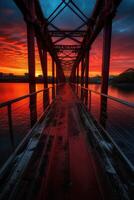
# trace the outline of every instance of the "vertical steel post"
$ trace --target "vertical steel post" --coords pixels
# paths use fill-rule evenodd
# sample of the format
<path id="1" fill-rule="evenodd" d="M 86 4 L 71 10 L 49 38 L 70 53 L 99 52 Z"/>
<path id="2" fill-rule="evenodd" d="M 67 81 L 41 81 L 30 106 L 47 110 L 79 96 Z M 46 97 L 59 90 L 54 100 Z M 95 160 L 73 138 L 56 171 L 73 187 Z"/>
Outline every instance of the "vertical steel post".
<path id="1" fill-rule="evenodd" d="M 32 95 L 28 98 L 30 98 L 29 101 L 30 115 L 31 126 L 32 128 L 35 123 L 36 123 L 37 119 L 37 94 L 33 94 L 35 95 Z M 29 86 L 29 93 L 33 93 L 36 92 L 36 84 L 34 83 L 30 83 Z"/>
<path id="2" fill-rule="evenodd" d="M 85 57 L 82 57 L 81 66 L 81 86 L 84 86 L 84 79 L 85 65 Z"/>
<path id="3" fill-rule="evenodd" d="M 27 40 L 28 56 L 28 65 L 29 81 L 32 83 L 36 82 L 35 81 L 35 41 L 34 36 L 35 38 L 35 33 L 34 26 L 32 21 L 33 19 L 29 19 L 31 20 L 27 21 Z M 30 0 L 27 2 L 29 9 L 30 7 L 31 14 L 34 19 L 34 12 L 35 12 L 34 5 L 34 1 Z"/>
<path id="4" fill-rule="evenodd" d="M 44 83 L 44 88 L 47 88 L 47 81 L 48 83 L 47 76 L 47 51 L 43 50 L 41 43 L 39 39 L 40 38 L 37 38 L 37 42 L 39 54 L 41 65 L 43 75 Z"/>
<path id="5" fill-rule="evenodd" d="M 44 80 L 44 87 L 45 89 L 48 88 L 48 76 L 47 61 L 47 51 L 43 48 L 39 39 L 40 38 L 37 38 L 37 42 L 38 48 L 40 59 L 42 71 Z M 46 107 L 49 103 L 49 90 L 45 90 L 43 93 L 43 105 L 45 111 Z"/>
<path id="6" fill-rule="evenodd" d="M 8 119 L 9 129 L 10 137 L 11 145 L 14 152 L 15 147 L 15 143 L 14 138 L 13 128 L 12 115 L 12 111 L 11 104 L 9 104 L 8 107 Z"/>
<path id="7" fill-rule="evenodd" d="M 89 48 L 87 47 L 85 54 L 85 87 L 88 88 L 88 84 L 89 74 Z M 85 100 L 85 105 L 88 105 L 88 90 L 85 90 L 84 94 Z"/>
<path id="8" fill-rule="evenodd" d="M 111 43 L 112 26 L 112 18 L 110 19 L 108 18 L 104 27 L 103 36 L 103 53 L 102 70 L 102 78 L 101 93 L 107 94 L 108 92 L 108 87 L 109 73 L 110 59 Z M 101 124 L 105 127 L 106 126 L 107 112 L 107 98 L 102 96 L 101 97 L 101 101 L 100 116 L 100 120 Z"/>
<path id="9" fill-rule="evenodd" d="M 108 92 L 108 86 L 109 74 L 110 58 L 111 45 L 111 41 L 112 25 L 112 20 L 113 19 L 109 20 L 108 21 L 104 28 L 103 37 L 103 54 L 102 69 L 102 79 L 101 92 L 105 94 L 109 93 Z"/>
<path id="10" fill-rule="evenodd" d="M 88 103 L 89 107 L 90 108 L 88 108 L 90 113 L 91 113 L 92 101 L 92 93 L 90 89 L 89 92 L 89 105 Z"/>
<path id="11" fill-rule="evenodd" d="M 85 57 L 86 56 L 82 57 L 81 66 L 81 86 L 82 88 L 84 85 L 84 79 L 85 65 Z M 84 91 L 81 87 L 81 97 L 82 101 L 84 100 Z"/>
<path id="12" fill-rule="evenodd" d="M 44 85 L 45 83 L 44 87 L 47 88 L 48 86 L 48 68 L 47 64 L 48 66 L 47 57 L 47 50 L 45 49 L 43 49 L 43 53 L 42 51 L 44 62 L 44 77 L 45 81 Z"/>
<path id="13" fill-rule="evenodd" d="M 88 88 L 88 84 L 89 72 L 89 50 L 88 47 L 85 53 L 85 87 Z"/>
<path id="14" fill-rule="evenodd" d="M 48 87 L 48 67 L 47 54 L 47 50 L 45 49 L 43 49 L 43 53 L 44 65 L 44 80 L 45 78 L 44 88 L 47 89 Z M 43 94 L 44 94 L 44 99 L 43 97 L 44 101 L 44 111 L 49 104 L 49 90 L 45 90 Z"/>
<path id="15" fill-rule="evenodd" d="M 55 63 L 53 57 L 52 59 L 52 87 L 53 85 L 52 90 L 52 99 L 56 98 L 55 97 L 55 85 L 54 87 L 55 79 Z"/>
<path id="16" fill-rule="evenodd" d="M 35 81 L 35 51 L 34 36 L 34 28 L 32 24 L 31 23 L 27 23 L 27 35 L 28 51 L 28 65 L 29 81 L 32 83 L 36 82 Z"/>
<path id="17" fill-rule="evenodd" d="M 29 81 L 29 89 L 30 93 L 31 93 L 36 91 L 35 82 L 35 36 L 34 23 L 33 25 L 35 14 L 35 8 L 34 1 L 30 0 L 28 2 L 27 0 L 27 5 L 31 13 L 31 19 L 27 21 L 27 37 L 28 55 L 28 63 Z M 36 96 L 31 96 L 30 99 L 29 103 L 30 109 L 31 127 L 33 126 L 37 119 L 36 106 Z"/>

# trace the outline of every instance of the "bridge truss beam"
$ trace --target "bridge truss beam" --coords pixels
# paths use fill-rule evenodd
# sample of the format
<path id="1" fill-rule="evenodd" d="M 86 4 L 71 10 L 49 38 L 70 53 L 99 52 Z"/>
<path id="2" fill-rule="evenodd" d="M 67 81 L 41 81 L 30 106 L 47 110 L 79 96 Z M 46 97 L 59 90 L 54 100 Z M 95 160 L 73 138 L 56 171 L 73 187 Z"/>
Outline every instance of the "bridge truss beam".
<path id="1" fill-rule="evenodd" d="M 56 66 L 60 69 L 57 70 L 60 71 L 60 76 L 62 77 L 62 81 L 64 80 L 65 82 L 65 77 L 59 60 L 56 52 L 50 35 L 49 36 L 49 32 L 45 25 L 46 24 L 46 20 L 43 15 L 40 6 L 39 2 L 35 0 L 14 0 L 14 1 L 21 11 L 23 15 L 27 25 L 28 31 L 27 30 L 28 38 L 28 55 L 29 71 L 29 75 L 31 80 L 36 79 L 32 77 L 35 77 L 35 66 L 33 57 L 35 56 L 35 50 L 33 42 L 33 38 L 36 38 L 41 44 L 42 45 L 38 46 L 40 57 L 41 58 L 42 58 L 41 54 L 46 51 L 47 52 L 48 51 L 53 58 L 57 64 Z M 42 64 L 43 74 L 44 75 L 44 71 L 46 70 L 46 66 Z M 44 79 L 47 82 L 46 76 L 44 76 Z M 42 60 L 41 63 L 43 64 Z M 45 69 L 43 69 L 44 67 L 45 66 Z M 32 60 L 33 58 L 33 62 Z"/>

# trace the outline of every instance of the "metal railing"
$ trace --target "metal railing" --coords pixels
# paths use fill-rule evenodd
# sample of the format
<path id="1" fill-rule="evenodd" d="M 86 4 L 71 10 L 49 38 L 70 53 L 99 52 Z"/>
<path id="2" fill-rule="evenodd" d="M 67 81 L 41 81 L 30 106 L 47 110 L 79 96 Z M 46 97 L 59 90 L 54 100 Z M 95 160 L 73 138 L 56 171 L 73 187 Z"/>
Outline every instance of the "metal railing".
<path id="1" fill-rule="evenodd" d="M 77 95 L 85 105 L 96 127 L 98 128 L 99 132 L 104 139 L 105 143 L 110 145 L 110 152 L 108 153 L 113 161 L 115 167 L 118 172 L 121 176 L 122 180 L 129 185 L 128 187 L 130 191 L 127 192 L 133 193 L 133 187 L 134 181 L 133 183 L 134 177 L 134 150 L 133 146 L 134 138 L 134 103 L 125 101 L 121 99 L 108 95 L 86 88 L 79 86 L 81 85 L 74 84 L 70 84 Z"/>
<path id="2" fill-rule="evenodd" d="M 57 92 L 57 88 L 62 84 L 56 84 L 58 85 L 54 85 L 51 87 L 37 91 L 8 101 L 1 103 L 0 104 L 0 158 L 1 156 L 0 162 L 1 167 L 8 158 L 14 151 L 30 129 L 32 128 L 41 115 L 45 110 L 51 104 L 55 97 Z"/>

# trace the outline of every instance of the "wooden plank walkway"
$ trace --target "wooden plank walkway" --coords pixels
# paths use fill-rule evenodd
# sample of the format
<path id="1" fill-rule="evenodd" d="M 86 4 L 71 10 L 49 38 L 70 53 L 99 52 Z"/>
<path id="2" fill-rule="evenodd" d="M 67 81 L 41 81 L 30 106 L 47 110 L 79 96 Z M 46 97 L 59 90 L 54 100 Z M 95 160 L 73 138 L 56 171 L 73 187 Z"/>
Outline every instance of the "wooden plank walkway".
<path id="1" fill-rule="evenodd" d="M 60 88 L 58 96 L 56 101 L 55 108 L 51 114 L 51 119 L 46 128 L 45 127 L 45 132 L 54 137 L 54 139 L 50 154 L 49 155 L 49 163 L 46 176 L 39 195 L 38 199 L 43 200 L 43 199 L 52 200 L 61 200 L 66 199 L 70 200 L 77 199 L 77 200 L 82 199 L 86 200 L 87 199 L 98 200 L 102 200 L 101 192 L 97 180 L 94 167 L 94 162 L 92 157 L 92 153 L 89 148 L 86 141 L 85 132 L 86 131 L 83 126 L 80 118 L 77 106 L 78 102 L 79 103 L 77 98 L 73 92 L 70 86 L 67 84 Z"/>

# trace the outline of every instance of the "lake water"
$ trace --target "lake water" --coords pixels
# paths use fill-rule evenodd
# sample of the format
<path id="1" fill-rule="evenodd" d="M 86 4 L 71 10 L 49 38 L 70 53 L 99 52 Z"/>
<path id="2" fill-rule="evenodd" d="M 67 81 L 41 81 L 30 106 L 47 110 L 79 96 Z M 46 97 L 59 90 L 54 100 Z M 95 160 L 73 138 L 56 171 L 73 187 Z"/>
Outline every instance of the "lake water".
<path id="1" fill-rule="evenodd" d="M 26 83 L 0 83 L 0 103 L 15 98 L 22 96 L 29 93 L 29 85 Z M 130 102 L 134 102 L 134 90 L 125 90 L 117 88 L 110 86 L 109 87 L 109 95 L 125 100 Z M 92 84 L 88 87 L 91 89 L 99 92 L 100 90 L 100 84 Z M 43 84 L 36 84 L 36 89 L 37 91 L 43 89 Z M 48 85 L 51 86 L 51 85 L 52 84 Z"/>
<path id="2" fill-rule="evenodd" d="M 109 133 L 131 161 L 134 163 L 134 146 L 133 148 L 134 140 L 134 109 L 125 106 L 119 103 L 115 102 L 111 100 L 108 100 L 108 111 L 107 109 L 108 116 L 106 129 L 107 129 Z M 24 99 L 19 102 L 14 104 L 12 107 L 13 126 L 15 142 L 16 147 L 29 130 L 31 126 L 31 121 L 30 104 L 29 99 Z M 0 167 L 10 154 L 11 154 L 12 150 L 9 132 L 7 113 L 7 107 L 0 109 Z M 25 95 L 29 93 L 29 85 L 26 83 L 0 83 L 0 103 L 19 97 Z M 126 101 L 134 103 L 134 90 L 125 89 L 125 90 L 109 86 L 109 95 L 122 99 Z M 91 111 L 95 118 L 99 121 L 100 111 L 100 96 L 92 93 L 91 102 Z M 37 111 L 36 109 L 38 119 L 43 111 L 43 93 L 39 93 L 36 98 L 37 98 Z M 100 91 L 100 84 L 92 84 L 88 87 L 95 91 Z M 36 84 L 36 91 L 43 89 L 43 84 Z M 51 92 L 50 95 L 51 98 Z"/>

